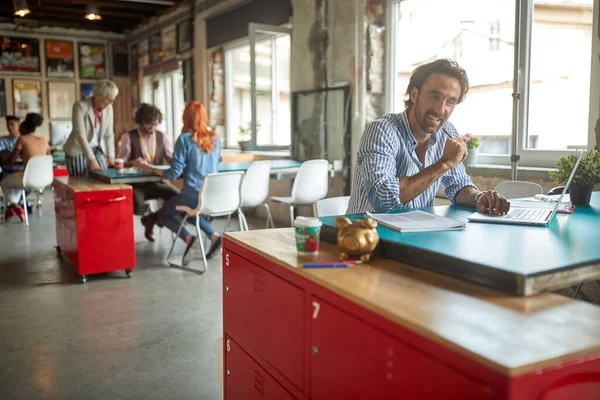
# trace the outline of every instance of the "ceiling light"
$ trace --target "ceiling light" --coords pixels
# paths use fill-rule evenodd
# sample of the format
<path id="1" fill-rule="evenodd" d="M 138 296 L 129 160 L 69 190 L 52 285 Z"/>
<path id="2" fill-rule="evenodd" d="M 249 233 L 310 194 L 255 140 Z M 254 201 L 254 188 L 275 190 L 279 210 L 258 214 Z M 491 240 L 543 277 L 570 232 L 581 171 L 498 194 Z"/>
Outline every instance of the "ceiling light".
<path id="1" fill-rule="evenodd" d="M 31 12 L 28 7 L 27 4 L 26 0 L 13 0 L 14 10 L 14 15 L 17 16 L 23 17 Z"/>
<path id="2" fill-rule="evenodd" d="M 95 21 L 94 20 L 98 21 L 102 19 L 97 6 L 87 4 L 86 9 L 86 13 L 85 18 L 91 21 Z"/>

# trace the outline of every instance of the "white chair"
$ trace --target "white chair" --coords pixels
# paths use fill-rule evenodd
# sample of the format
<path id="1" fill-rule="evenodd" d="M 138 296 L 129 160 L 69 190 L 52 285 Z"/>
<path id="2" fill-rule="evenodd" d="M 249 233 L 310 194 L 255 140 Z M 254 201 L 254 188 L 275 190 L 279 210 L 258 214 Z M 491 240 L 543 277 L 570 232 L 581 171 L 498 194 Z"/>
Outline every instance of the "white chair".
<path id="1" fill-rule="evenodd" d="M 320 200 L 326 197 L 328 190 L 329 161 L 322 159 L 312 160 L 303 162 L 300 166 L 292 187 L 291 196 L 287 197 L 271 197 L 272 201 L 284 204 L 289 205 L 290 219 L 292 226 L 294 222 L 294 207 L 300 205 L 312 205 L 315 201 Z"/>
<path id="2" fill-rule="evenodd" d="M 543 190 L 540 185 L 532 182 L 522 181 L 506 181 L 498 184 L 494 189 L 497 192 L 503 196 L 507 199 L 521 198 L 528 197 L 532 197 L 536 194 L 542 194 Z"/>
<path id="3" fill-rule="evenodd" d="M 245 173 L 244 177 L 241 184 L 241 203 L 239 213 L 242 224 L 241 230 L 249 230 L 248 224 L 245 216 L 241 208 L 253 208 L 262 204 L 265 207 L 267 215 L 266 224 L 266 230 L 270 227 L 275 228 L 272 218 L 269 205 L 264 202 L 268 196 L 271 164 L 270 161 L 255 161 L 250 166 Z"/>
<path id="4" fill-rule="evenodd" d="M 316 201 L 313 205 L 313 212 L 315 217 L 335 216 L 340 215 L 344 215 L 346 212 L 350 198 L 350 196 L 342 196 L 340 197 L 336 197 L 328 198 Z"/>
<path id="5" fill-rule="evenodd" d="M 21 194 L 24 206 L 26 226 L 29 226 L 29 221 L 27 207 L 26 190 L 32 190 L 39 191 L 52 184 L 54 178 L 53 169 L 53 159 L 51 155 L 40 155 L 32 157 L 28 162 L 22 175 L 22 181 L 3 185 L 8 188 L 21 190 Z"/>
<path id="6" fill-rule="evenodd" d="M 227 231 L 231 217 L 235 213 L 239 211 L 240 205 L 240 187 L 244 171 L 236 171 L 234 172 L 216 173 L 207 175 L 204 179 L 199 195 L 198 204 L 195 209 L 185 206 L 177 206 L 176 210 L 185 212 L 186 213 L 180 225 L 177 235 L 173 238 L 173 242 L 167 257 L 167 262 L 172 266 L 180 266 L 171 262 L 170 259 L 174 247 L 180 232 L 189 217 L 202 216 L 209 218 L 227 216 L 227 220 L 224 232 Z M 207 271 L 207 259 L 198 217 L 195 222 L 197 235 L 201 250 L 204 264 L 204 270 L 198 272 L 203 273 Z M 238 212 L 238 217 L 240 221 L 240 228 L 242 225 L 241 217 Z"/>

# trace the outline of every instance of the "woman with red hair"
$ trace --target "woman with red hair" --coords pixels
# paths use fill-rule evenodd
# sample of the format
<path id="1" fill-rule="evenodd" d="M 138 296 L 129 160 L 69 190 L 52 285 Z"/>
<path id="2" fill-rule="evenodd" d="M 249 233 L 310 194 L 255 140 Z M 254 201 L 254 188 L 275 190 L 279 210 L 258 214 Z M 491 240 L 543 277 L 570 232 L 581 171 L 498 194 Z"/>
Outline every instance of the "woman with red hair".
<path id="1" fill-rule="evenodd" d="M 146 172 L 150 172 L 171 180 L 184 175 L 184 186 L 182 192 L 169 199 L 158 212 L 150 215 L 145 221 L 146 236 L 152 236 L 152 231 L 154 224 L 164 225 L 176 234 L 180 224 L 180 219 L 185 213 L 176 210 L 176 206 L 183 205 L 193 208 L 197 207 L 199 191 L 206 175 L 218 172 L 217 166 L 220 159 L 221 141 L 209 126 L 204 106 L 198 102 L 192 101 L 186 105 L 183 115 L 183 124 L 182 133 L 176 142 L 173 157 L 170 168 L 165 170 L 155 169 L 145 165 L 139 167 Z M 199 216 L 201 229 L 211 240 L 211 246 L 207 255 L 208 259 L 220 248 L 222 238 L 203 217 Z M 192 235 L 183 227 L 180 232 L 179 236 L 186 244 L 186 248 L 183 258 L 183 264 L 187 266 L 193 257 L 193 253 L 199 244 L 198 239 Z"/>

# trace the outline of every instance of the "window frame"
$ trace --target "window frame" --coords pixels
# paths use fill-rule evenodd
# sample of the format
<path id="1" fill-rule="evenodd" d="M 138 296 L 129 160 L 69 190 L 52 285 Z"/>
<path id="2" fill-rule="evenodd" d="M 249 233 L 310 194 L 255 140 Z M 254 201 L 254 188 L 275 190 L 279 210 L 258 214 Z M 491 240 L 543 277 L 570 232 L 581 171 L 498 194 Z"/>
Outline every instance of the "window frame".
<path id="1" fill-rule="evenodd" d="M 513 179 L 517 179 L 517 166 L 547 168 L 554 168 L 559 157 L 571 154 L 577 150 L 558 150 L 528 149 L 526 145 L 528 129 L 528 108 L 530 89 L 529 73 L 530 69 L 534 0 L 514 0 L 515 8 L 515 53 L 513 79 L 513 99 L 512 128 L 510 144 L 511 154 L 478 153 L 478 165 L 513 165 Z M 595 64 L 595 55 L 600 50 L 598 31 L 598 11 L 600 7 L 600 0 L 593 0 L 592 44 L 589 50 L 591 67 L 590 80 L 590 87 L 587 149 L 592 148 L 595 144 L 595 137 L 593 129 L 600 100 L 600 88 L 597 88 L 600 80 L 600 69 Z M 396 88 L 395 74 L 397 17 L 399 0 L 388 0 L 387 5 L 389 10 L 387 22 L 390 27 L 386 40 L 386 52 L 389 56 L 387 63 L 390 71 L 388 75 L 391 89 L 386 95 L 386 112 L 393 112 L 400 109 L 395 103 L 394 88 Z"/>

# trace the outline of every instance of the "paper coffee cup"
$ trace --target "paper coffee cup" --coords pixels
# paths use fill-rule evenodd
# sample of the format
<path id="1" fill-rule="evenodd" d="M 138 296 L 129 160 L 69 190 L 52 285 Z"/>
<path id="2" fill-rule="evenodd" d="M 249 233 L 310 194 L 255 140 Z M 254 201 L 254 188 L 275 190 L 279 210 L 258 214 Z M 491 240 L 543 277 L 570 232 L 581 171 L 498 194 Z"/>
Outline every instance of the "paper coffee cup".
<path id="1" fill-rule="evenodd" d="M 295 218 L 294 224 L 296 236 L 297 251 L 300 253 L 313 254 L 318 252 L 320 244 L 320 232 L 322 223 L 318 218 L 304 217 L 299 216 Z"/>
<path id="2" fill-rule="evenodd" d="M 122 158 L 118 158 L 114 160 L 115 169 L 120 170 L 124 168 L 124 160 Z"/>

